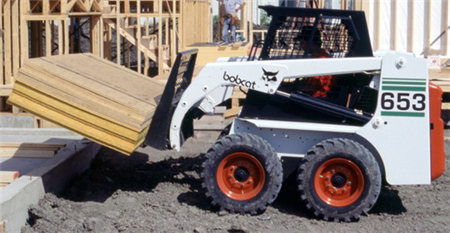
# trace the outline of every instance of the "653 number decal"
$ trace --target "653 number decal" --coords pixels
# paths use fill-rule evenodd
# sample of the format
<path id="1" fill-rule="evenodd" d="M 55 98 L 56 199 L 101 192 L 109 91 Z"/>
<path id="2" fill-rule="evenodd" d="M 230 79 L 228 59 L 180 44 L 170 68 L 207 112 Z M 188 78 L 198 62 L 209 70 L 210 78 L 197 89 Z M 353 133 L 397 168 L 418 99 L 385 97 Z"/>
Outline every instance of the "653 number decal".
<path id="1" fill-rule="evenodd" d="M 426 108 L 426 95 L 423 93 L 396 92 L 395 92 L 383 92 L 381 98 L 381 106 L 383 110 L 389 110 L 410 111 L 424 111 Z"/>

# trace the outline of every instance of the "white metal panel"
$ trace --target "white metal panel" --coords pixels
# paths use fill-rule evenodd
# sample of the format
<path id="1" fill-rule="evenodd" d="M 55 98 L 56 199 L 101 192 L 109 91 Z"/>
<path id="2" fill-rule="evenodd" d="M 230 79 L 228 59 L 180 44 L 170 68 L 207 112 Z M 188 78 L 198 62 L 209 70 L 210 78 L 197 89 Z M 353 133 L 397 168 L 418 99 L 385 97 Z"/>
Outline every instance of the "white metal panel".
<path id="1" fill-rule="evenodd" d="M 359 130 L 358 133 L 365 138 L 377 149 L 383 160 L 386 172 L 386 178 L 388 183 L 397 185 L 404 184 L 428 184 L 431 182 L 430 177 L 430 156 L 428 92 L 427 60 L 415 58 L 406 54 L 397 56 L 393 53 L 389 53 L 384 57 L 381 78 L 381 87 L 378 99 L 378 107 L 371 122 Z M 400 59 L 403 59 L 403 67 L 398 66 Z"/>
<path id="2" fill-rule="evenodd" d="M 230 131 L 230 134 L 241 133 L 249 133 L 257 135 L 270 143 L 277 153 L 278 157 L 296 157 L 300 158 L 305 156 L 308 150 L 318 143 L 326 139 L 332 138 L 345 137 L 343 132 L 338 132 L 336 127 L 332 130 L 330 126 L 330 132 L 310 130 L 311 127 L 302 128 L 298 127 L 294 129 L 288 126 L 293 122 L 271 121 L 252 120 L 236 118 L 233 122 L 233 125 Z M 341 128 L 344 131 L 353 131 L 354 127 L 348 127 L 353 129 L 351 130 L 345 130 Z M 307 127 L 307 123 L 296 125 L 298 126 L 302 125 Z M 253 123 L 256 123 L 260 126 L 257 126 Z M 317 126 L 320 124 L 312 124 Z"/>
<path id="3" fill-rule="evenodd" d="M 250 119 L 243 119 L 241 120 L 249 122 L 261 128 L 285 129 L 297 130 L 310 131 L 329 132 L 342 133 L 354 133 L 361 127 L 353 126 L 336 125 L 330 124 L 308 123 L 303 122 L 281 121 L 266 120 Z"/>

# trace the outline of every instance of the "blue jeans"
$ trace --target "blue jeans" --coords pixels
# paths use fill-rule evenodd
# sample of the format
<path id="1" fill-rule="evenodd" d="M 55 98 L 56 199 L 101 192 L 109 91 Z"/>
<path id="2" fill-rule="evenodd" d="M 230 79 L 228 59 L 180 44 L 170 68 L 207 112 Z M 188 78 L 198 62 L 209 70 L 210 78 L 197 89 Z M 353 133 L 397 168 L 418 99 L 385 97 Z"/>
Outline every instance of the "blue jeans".
<path id="1" fill-rule="evenodd" d="M 228 42 L 228 31 L 230 28 L 231 26 L 231 42 L 235 42 L 236 34 L 236 25 L 231 25 L 232 20 L 231 16 L 230 18 L 225 18 L 224 21 L 222 33 L 222 40 L 226 42 Z"/>

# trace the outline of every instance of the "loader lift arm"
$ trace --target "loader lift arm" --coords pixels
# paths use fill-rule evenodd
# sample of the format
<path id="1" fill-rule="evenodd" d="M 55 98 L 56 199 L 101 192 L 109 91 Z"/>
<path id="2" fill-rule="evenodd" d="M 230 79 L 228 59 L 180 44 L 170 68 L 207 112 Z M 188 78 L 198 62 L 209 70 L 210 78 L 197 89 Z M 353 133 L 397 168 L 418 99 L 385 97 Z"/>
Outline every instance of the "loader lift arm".
<path id="1" fill-rule="evenodd" d="M 184 140 L 193 135 L 193 119 L 200 117 L 205 113 L 214 114 L 214 107 L 222 103 L 231 97 L 234 86 L 241 86 L 259 92 L 271 95 L 280 94 L 278 89 L 283 80 L 303 76 L 309 76 L 333 74 L 346 74 L 377 70 L 381 69 L 381 58 L 374 57 L 360 58 L 325 59 L 307 59 L 252 61 L 230 62 L 219 62 L 207 64 L 196 77 L 195 81 L 191 83 L 197 50 L 190 50 L 178 54 L 177 58 L 165 89 L 154 115 L 149 131 L 144 144 L 161 150 L 170 149 L 180 150 Z M 329 103 L 324 107 L 328 110 L 332 108 L 344 116 L 367 122 L 369 117 L 355 113 L 350 110 L 333 107 Z M 305 98 L 297 96 L 290 96 L 296 101 L 306 102 Z M 325 70 L 314 67 L 329 67 Z M 317 101 L 313 100 L 311 104 L 318 105 Z M 270 77 L 266 77 L 269 72 L 274 75 Z"/>
<path id="2" fill-rule="evenodd" d="M 163 93 L 156 109 L 148 132 L 144 141 L 144 145 L 153 147 L 162 150 L 169 149 L 169 141 L 168 137 L 170 124 L 172 119 L 172 116 L 184 92 L 191 83 L 197 55 L 198 51 L 197 49 L 190 50 L 178 53 Z M 193 119 L 195 114 L 193 113 L 191 116 L 186 118 L 183 130 L 184 138 L 187 138 L 193 135 Z"/>

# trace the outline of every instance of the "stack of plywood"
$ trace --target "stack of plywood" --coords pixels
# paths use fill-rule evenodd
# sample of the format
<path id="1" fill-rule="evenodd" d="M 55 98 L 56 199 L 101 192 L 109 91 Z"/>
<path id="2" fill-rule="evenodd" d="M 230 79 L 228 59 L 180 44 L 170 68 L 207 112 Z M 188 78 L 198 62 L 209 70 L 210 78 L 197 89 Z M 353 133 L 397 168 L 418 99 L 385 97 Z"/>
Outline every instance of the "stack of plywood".
<path id="1" fill-rule="evenodd" d="M 69 55 L 56 56 L 30 59 L 26 61 L 17 74 L 12 93 L 7 102 L 78 133 L 96 142 L 125 154 L 131 154 L 144 140 L 156 106 L 155 98 L 159 97 L 163 91 L 163 85 L 148 78 L 113 63 L 90 54 L 73 54 Z"/>

